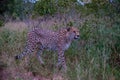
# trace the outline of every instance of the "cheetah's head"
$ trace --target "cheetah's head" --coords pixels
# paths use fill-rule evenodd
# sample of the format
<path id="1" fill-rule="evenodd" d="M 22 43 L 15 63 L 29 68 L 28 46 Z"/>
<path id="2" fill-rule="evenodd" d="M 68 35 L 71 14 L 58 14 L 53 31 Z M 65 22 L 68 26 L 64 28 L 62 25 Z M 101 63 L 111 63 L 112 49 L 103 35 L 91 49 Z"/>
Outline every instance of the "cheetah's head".
<path id="1" fill-rule="evenodd" d="M 67 30 L 68 34 L 71 39 L 78 39 L 80 37 L 79 30 L 75 27 L 71 27 L 67 28 Z"/>

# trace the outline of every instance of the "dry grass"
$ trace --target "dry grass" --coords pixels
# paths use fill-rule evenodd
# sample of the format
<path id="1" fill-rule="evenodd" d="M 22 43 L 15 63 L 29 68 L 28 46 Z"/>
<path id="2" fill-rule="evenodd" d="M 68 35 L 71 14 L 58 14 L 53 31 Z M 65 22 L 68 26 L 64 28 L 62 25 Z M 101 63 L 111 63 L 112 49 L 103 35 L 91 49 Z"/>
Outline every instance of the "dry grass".
<path id="1" fill-rule="evenodd" d="M 4 28 L 8 29 L 12 31 L 17 31 L 21 32 L 27 29 L 28 27 L 27 23 L 26 25 L 25 22 L 18 21 L 20 22 L 7 22 L 4 26 Z"/>
<path id="2" fill-rule="evenodd" d="M 27 22 L 9 22 L 5 24 L 5 26 L 0 28 L 0 63 L 1 61 L 0 68 L 0 72 L 1 80 L 115 80 L 119 79 L 119 72 L 114 66 L 112 69 L 108 62 L 111 52 L 111 44 L 113 47 L 116 42 L 120 42 L 116 40 L 119 38 L 119 33 L 120 29 L 117 22 L 116 24 L 116 22 L 120 20 L 116 16 L 114 20 L 109 17 L 102 17 L 98 18 L 94 15 L 92 14 L 87 16 L 73 15 L 71 16 L 67 14 L 57 14 L 53 17 L 49 16 L 46 18 L 41 18 L 34 20 L 30 20 Z M 61 27 L 65 27 L 71 25 L 78 27 L 80 30 L 81 35 L 81 39 L 76 42 L 73 42 L 73 43 L 68 51 L 66 51 L 66 58 L 68 69 L 67 74 L 61 73 L 63 72 L 58 72 L 55 68 L 56 61 L 57 55 L 52 52 L 45 51 L 43 55 L 43 59 L 45 60 L 45 66 L 40 65 L 35 55 L 30 55 L 19 61 L 16 61 L 14 58 L 15 55 L 20 53 L 23 49 L 25 44 L 27 31 L 32 28 L 35 27 L 40 27 L 49 29 L 53 29 L 55 30 Z"/>
<path id="3" fill-rule="evenodd" d="M 3 72 L 1 73 L 3 77 L 2 80 L 52 80 L 66 80 L 68 79 L 64 77 L 66 76 L 60 75 L 62 74 L 56 73 L 54 71 L 54 67 L 48 67 L 52 64 L 49 65 L 49 62 L 53 60 L 51 60 L 45 64 L 47 64 L 47 66 L 45 68 L 40 65 L 35 55 L 27 56 L 29 57 L 22 59 L 24 60 L 16 61 L 14 58 L 14 56 L 18 54 L 23 50 L 25 42 L 26 36 L 27 31 L 32 28 L 37 26 L 38 27 L 46 28 L 51 29 L 56 29 L 56 28 L 64 25 L 63 22 L 64 19 L 63 19 L 60 21 L 55 18 L 54 18 L 50 20 L 49 21 L 49 17 L 47 20 L 44 20 L 39 23 L 38 22 L 40 21 L 33 20 L 29 20 L 29 25 L 28 23 L 19 21 L 20 22 L 8 22 L 2 27 L 0 29 L 4 36 L 3 36 L 4 38 L 2 43 L 3 43 L 0 50 L 1 50 L 1 57 L 0 55 L 1 60 L 0 61 L 4 63 L 2 64 L 8 66 L 5 68 L 3 68 Z M 9 40 L 10 42 L 12 38 L 13 41 L 11 42 L 9 44 Z M 9 76 L 4 76 L 7 74 L 9 74 Z M 2 35 L 0 38 L 2 41 Z M 4 43 L 4 39 L 6 40 Z M 31 59 L 31 60 L 29 59 L 30 57 Z M 49 60 L 48 58 L 47 61 Z M 57 25 L 58 24 L 60 25 Z M 5 36 L 7 37 L 4 37 Z M 36 64 L 33 64 L 34 63 Z M 34 66 L 35 65 L 37 66 Z"/>

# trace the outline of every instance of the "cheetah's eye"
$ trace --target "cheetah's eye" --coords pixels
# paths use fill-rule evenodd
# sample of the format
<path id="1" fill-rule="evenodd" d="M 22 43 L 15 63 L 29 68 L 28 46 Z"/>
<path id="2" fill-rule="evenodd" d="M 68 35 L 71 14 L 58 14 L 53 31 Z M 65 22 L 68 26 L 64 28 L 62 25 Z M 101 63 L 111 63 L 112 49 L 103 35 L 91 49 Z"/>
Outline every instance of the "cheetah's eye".
<path id="1" fill-rule="evenodd" d="M 72 32 L 77 33 L 75 31 Z"/>

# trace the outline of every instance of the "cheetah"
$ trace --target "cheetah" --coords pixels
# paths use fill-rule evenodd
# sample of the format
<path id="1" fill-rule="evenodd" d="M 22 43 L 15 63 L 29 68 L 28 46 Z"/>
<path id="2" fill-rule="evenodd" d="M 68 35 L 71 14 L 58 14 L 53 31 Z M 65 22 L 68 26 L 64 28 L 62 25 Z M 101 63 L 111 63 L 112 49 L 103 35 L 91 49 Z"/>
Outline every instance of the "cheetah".
<path id="1" fill-rule="evenodd" d="M 17 59 L 20 59 L 26 55 L 30 54 L 31 53 L 36 50 L 37 50 L 37 57 L 41 64 L 44 64 L 43 59 L 42 61 L 41 55 L 44 49 L 45 50 L 50 50 L 57 51 L 58 55 L 58 61 L 57 66 L 61 67 L 66 70 L 67 70 L 67 68 L 64 55 L 65 49 L 66 51 L 69 47 L 71 43 L 74 39 L 78 39 L 80 35 L 79 32 L 79 30 L 75 27 L 71 27 L 67 28 L 61 29 L 57 31 L 53 31 L 39 28 L 35 28 L 29 32 L 28 33 L 26 45 L 24 51 L 20 54 L 14 57 Z"/>

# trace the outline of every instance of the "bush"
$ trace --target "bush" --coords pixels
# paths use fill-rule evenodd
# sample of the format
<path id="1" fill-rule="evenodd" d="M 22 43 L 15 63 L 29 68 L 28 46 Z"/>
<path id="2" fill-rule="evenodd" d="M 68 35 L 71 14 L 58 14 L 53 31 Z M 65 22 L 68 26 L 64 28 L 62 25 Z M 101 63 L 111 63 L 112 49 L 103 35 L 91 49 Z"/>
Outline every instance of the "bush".
<path id="1" fill-rule="evenodd" d="M 2 20 L 0 20 L 0 27 L 4 25 L 4 21 Z"/>
<path id="2" fill-rule="evenodd" d="M 37 12 L 39 15 L 43 15 L 50 14 L 50 15 L 55 13 L 56 11 L 55 2 L 54 4 L 53 0 L 42 0 L 38 1 L 35 5 L 35 9 L 34 9 L 36 14 Z"/>
<path id="3" fill-rule="evenodd" d="M 56 0 L 58 1 L 54 0 L 41 0 L 37 2 L 36 3 L 34 9 L 35 13 L 39 14 L 40 15 L 45 15 L 50 14 L 51 15 L 57 12 L 63 12 L 67 10 L 69 7 L 69 10 L 71 6 L 72 8 L 73 4 L 74 3 L 77 1 L 73 0 L 63 0 L 65 1 L 61 0 Z"/>

